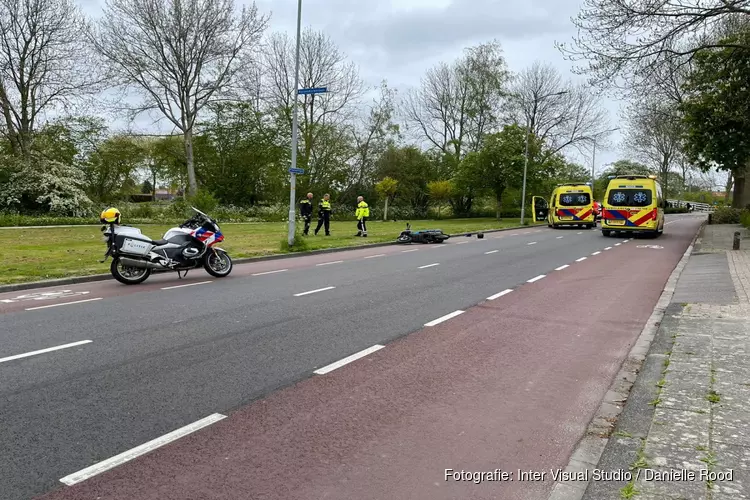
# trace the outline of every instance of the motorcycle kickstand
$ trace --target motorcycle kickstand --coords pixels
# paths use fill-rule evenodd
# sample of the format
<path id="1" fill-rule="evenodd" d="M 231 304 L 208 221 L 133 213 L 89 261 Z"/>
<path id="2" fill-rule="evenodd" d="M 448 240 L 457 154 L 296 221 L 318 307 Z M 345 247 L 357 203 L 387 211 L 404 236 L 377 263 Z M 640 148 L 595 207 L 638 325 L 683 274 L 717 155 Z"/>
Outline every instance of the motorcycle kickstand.
<path id="1" fill-rule="evenodd" d="M 178 278 L 181 279 L 182 279 L 187 276 L 188 271 L 184 271 L 184 275 L 181 275 L 181 272 L 183 271 L 177 271 L 178 273 Z"/>

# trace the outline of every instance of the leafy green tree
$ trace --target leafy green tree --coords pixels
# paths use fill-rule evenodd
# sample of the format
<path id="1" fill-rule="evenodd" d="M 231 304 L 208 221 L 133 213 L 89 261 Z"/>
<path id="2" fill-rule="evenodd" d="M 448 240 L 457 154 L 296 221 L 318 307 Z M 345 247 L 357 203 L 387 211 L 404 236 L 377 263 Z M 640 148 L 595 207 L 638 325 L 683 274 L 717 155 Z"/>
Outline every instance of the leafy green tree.
<path id="1" fill-rule="evenodd" d="M 84 169 L 87 186 L 87 190 L 94 199 L 102 201 L 109 201 L 130 194 L 134 188 L 137 189 L 133 179 L 138 169 L 143 167 L 147 152 L 141 143 L 131 137 L 123 135 L 117 135 L 107 139 L 91 154 Z"/>
<path id="2" fill-rule="evenodd" d="M 445 180 L 439 181 L 432 181 L 427 184 L 427 187 L 431 201 L 437 205 L 438 211 L 438 218 L 440 218 L 442 206 L 450 199 L 453 193 L 453 185 L 451 181 Z"/>
<path id="3" fill-rule="evenodd" d="M 196 142 L 196 174 L 203 187 L 212 193 L 222 203 L 243 206 L 251 206 L 268 199 L 278 198 L 285 184 L 286 174 L 285 158 L 288 154 L 283 145 L 277 142 L 273 127 L 248 103 L 232 103 L 210 106 L 211 118 L 201 126 L 201 133 Z"/>
<path id="4" fill-rule="evenodd" d="M 384 208 L 383 219 L 384 221 L 388 220 L 388 214 L 389 202 L 393 200 L 398 188 L 398 181 L 390 177 L 385 177 L 374 186 L 379 197 L 384 200 L 385 205 Z"/>
<path id="5" fill-rule="evenodd" d="M 743 207 L 749 202 L 747 191 L 750 186 L 746 179 L 750 158 L 750 67 L 750 34 L 745 32 L 721 40 L 725 48 L 700 52 L 695 56 L 693 68 L 684 86 L 687 96 L 680 108 L 683 113 L 687 130 L 686 139 L 686 151 L 691 161 L 705 171 L 715 167 L 730 171 L 735 180 L 732 206 L 736 208 Z"/>
<path id="6" fill-rule="evenodd" d="M 525 148 L 526 134 L 525 129 L 516 125 L 506 125 L 500 132 L 486 136 L 481 151 L 469 154 L 463 162 L 458 181 L 460 184 L 473 186 L 481 192 L 492 195 L 495 199 L 497 217 L 501 218 L 503 193 L 509 188 L 522 185 L 525 156 Z M 528 172 L 534 172 L 543 167 L 533 160 L 540 157 L 541 147 L 540 141 L 532 136 L 529 140 L 529 163 L 527 171 L 527 182 L 529 177 Z M 526 195 L 530 195 L 529 189 Z"/>
<path id="7" fill-rule="evenodd" d="M 428 155 L 415 146 L 400 147 L 390 146 L 378 160 L 378 174 L 382 177 L 390 177 L 398 181 L 398 199 L 414 211 L 415 216 L 424 216 L 427 212 L 429 201 L 429 194 L 427 188 L 427 183 L 433 180 L 437 180 L 437 168 Z"/>

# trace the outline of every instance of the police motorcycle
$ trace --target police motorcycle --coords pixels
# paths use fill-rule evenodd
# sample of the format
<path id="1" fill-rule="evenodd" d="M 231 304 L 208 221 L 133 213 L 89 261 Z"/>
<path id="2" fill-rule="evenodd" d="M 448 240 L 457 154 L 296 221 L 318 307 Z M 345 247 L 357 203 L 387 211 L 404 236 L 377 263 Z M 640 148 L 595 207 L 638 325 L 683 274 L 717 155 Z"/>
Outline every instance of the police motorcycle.
<path id="1" fill-rule="evenodd" d="M 110 272 L 117 281 L 127 285 L 139 284 L 145 281 L 153 271 L 176 271 L 181 280 L 189 270 L 202 267 L 211 275 L 218 278 L 229 276 L 234 264 L 226 251 L 215 245 L 225 239 L 216 221 L 192 206 L 195 215 L 177 227 L 169 229 L 160 240 L 152 240 L 136 228 L 120 224 L 122 216 L 117 208 L 109 208 L 101 213 L 100 220 L 104 225 L 101 229 L 107 248 L 102 263 L 112 256 Z"/>

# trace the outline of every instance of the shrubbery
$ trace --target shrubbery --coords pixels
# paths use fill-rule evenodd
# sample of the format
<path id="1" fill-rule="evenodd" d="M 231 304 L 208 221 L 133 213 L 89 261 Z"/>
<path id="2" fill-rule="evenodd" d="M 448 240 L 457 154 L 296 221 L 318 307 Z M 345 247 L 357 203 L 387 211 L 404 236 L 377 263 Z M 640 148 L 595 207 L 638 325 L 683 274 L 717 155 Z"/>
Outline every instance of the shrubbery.
<path id="1" fill-rule="evenodd" d="M 740 224 L 741 222 L 743 212 L 747 212 L 747 210 L 737 209 L 739 208 L 723 207 L 717 207 L 713 213 L 712 218 L 712 224 Z"/>

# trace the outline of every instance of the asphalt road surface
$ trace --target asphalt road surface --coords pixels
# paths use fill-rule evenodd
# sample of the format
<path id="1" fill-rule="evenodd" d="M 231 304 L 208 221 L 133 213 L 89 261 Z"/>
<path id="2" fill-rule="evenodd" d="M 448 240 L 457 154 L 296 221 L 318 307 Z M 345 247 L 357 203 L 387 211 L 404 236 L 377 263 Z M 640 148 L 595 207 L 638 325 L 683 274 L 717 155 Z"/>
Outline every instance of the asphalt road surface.
<path id="1" fill-rule="evenodd" d="M 0 457 L 0 499 L 25 499 L 49 492 L 44 498 L 57 499 L 416 498 L 547 498 L 552 480 L 476 484 L 445 479 L 445 469 L 475 471 L 531 469 L 539 472 L 564 466 L 621 363 L 651 313 L 666 280 L 693 237 L 703 217 L 684 215 L 670 217 L 660 239 L 604 238 L 598 230 L 532 228 L 489 235 L 484 239 L 456 238 L 443 245 L 375 248 L 237 266 L 231 277 L 218 281 L 199 271 L 181 282 L 174 275 L 155 276 L 141 286 L 127 287 L 110 281 L 0 294 Z"/>

